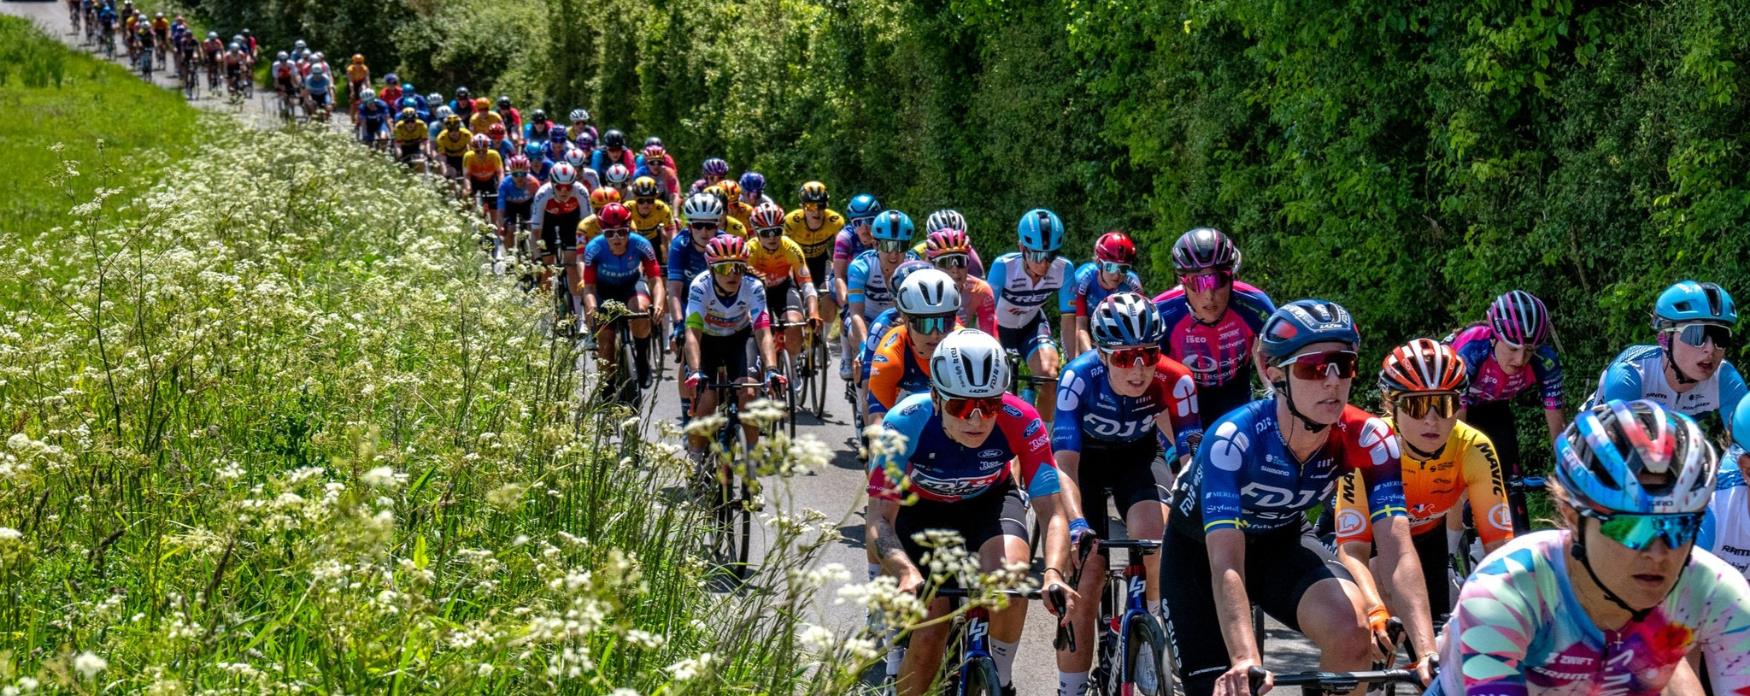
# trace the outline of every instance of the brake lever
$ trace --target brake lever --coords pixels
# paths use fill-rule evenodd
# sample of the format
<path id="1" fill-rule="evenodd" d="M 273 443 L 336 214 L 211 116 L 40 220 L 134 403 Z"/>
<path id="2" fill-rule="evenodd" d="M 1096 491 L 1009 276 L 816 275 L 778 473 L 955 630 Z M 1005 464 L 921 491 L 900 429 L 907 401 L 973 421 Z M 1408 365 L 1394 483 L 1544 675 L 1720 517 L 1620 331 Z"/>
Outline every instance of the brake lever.
<path id="1" fill-rule="evenodd" d="M 1059 620 L 1053 643 L 1054 649 L 1062 651 L 1076 652 L 1076 642 L 1073 624 L 1069 623 L 1067 599 L 1062 589 L 1050 591 L 1046 593 L 1044 599 L 1052 605 Z"/>

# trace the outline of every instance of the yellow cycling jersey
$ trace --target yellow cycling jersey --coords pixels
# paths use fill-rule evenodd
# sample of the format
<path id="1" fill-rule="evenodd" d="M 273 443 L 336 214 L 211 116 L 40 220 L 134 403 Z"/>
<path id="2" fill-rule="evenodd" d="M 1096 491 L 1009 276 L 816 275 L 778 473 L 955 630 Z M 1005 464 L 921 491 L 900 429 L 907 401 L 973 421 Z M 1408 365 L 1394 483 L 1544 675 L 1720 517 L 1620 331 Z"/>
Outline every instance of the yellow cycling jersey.
<path id="1" fill-rule="evenodd" d="M 1404 494 L 1412 533 L 1417 535 L 1440 529 L 1446 515 L 1468 491 L 1475 529 L 1485 544 L 1513 538 L 1513 526 L 1506 498 L 1502 468 L 1492 443 L 1487 436 L 1462 421 L 1458 421 L 1438 455 L 1428 461 L 1416 460 L 1406 446 L 1400 458 Z M 1336 531 L 1338 544 L 1373 540 L 1365 488 L 1362 484 L 1359 469 L 1340 480 L 1336 504 Z"/>
<path id="2" fill-rule="evenodd" d="M 461 157 L 467 154 L 472 136 L 471 132 L 465 128 L 460 128 L 453 130 L 445 128 L 434 140 L 435 146 L 441 154 L 453 157 Z"/>
<path id="3" fill-rule="evenodd" d="M 759 276 L 767 287 L 786 282 L 794 275 L 804 282 L 811 282 L 809 271 L 800 246 L 795 241 L 785 237 L 778 237 L 779 245 L 775 250 L 767 250 L 762 242 L 756 241 L 750 244 L 749 266 L 755 274 Z"/>
<path id="4" fill-rule="evenodd" d="M 658 241 L 662 238 L 660 234 L 655 232 L 657 228 L 669 225 L 674 218 L 672 210 L 666 202 L 659 200 L 653 201 L 647 214 L 641 214 L 637 211 L 639 207 L 635 202 L 626 206 L 631 216 L 631 225 L 633 230 L 654 241 Z"/>
<path id="5" fill-rule="evenodd" d="M 799 208 L 786 214 L 783 227 L 785 236 L 801 246 L 805 258 L 812 259 L 818 258 L 831 252 L 836 236 L 844 228 L 845 220 L 838 212 L 828 209 L 823 212 L 821 225 L 815 229 L 810 229 L 806 222 L 805 211 Z"/>
<path id="6" fill-rule="evenodd" d="M 487 133 L 492 125 L 502 124 L 502 118 L 497 113 L 490 111 L 477 111 L 472 116 L 468 125 L 471 130 L 476 133 Z"/>
<path id="7" fill-rule="evenodd" d="M 751 216 L 754 210 L 752 206 L 738 200 L 730 203 L 726 209 L 727 217 L 740 223 L 743 231 L 736 233 L 744 238 L 748 236 L 747 230 L 751 229 Z"/>
<path id="8" fill-rule="evenodd" d="M 393 129 L 393 137 L 395 141 L 405 144 L 413 144 L 426 140 L 429 136 L 429 125 L 424 121 L 416 119 L 411 121 L 398 121 Z"/>

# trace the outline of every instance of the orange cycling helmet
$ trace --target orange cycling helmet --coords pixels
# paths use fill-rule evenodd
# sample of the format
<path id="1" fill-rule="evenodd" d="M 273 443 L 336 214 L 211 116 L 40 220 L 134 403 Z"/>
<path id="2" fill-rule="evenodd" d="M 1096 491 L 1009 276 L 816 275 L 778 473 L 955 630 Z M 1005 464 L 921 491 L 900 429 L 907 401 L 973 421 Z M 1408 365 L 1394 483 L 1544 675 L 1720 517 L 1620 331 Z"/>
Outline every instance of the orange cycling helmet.
<path id="1" fill-rule="evenodd" d="M 1389 398 L 1404 393 L 1459 393 L 1465 388 L 1467 379 L 1465 366 L 1453 346 L 1422 337 L 1393 350 L 1383 361 L 1379 379 L 1379 387 Z"/>
<path id="2" fill-rule="evenodd" d="M 712 238 L 706 245 L 705 254 L 708 264 L 713 265 L 724 262 L 744 262 L 750 257 L 744 238 L 731 234 L 722 234 Z"/>
<path id="3" fill-rule="evenodd" d="M 739 183 L 726 179 L 717 183 L 716 186 L 721 189 L 726 198 L 730 201 L 736 201 L 740 199 L 742 191 Z"/>
<path id="4" fill-rule="evenodd" d="M 365 60 L 364 56 L 361 54 L 354 54 L 351 59 L 351 62 L 356 65 L 360 65 L 364 64 Z"/>
<path id="5" fill-rule="evenodd" d="M 611 203 L 619 203 L 621 200 L 621 193 L 616 189 L 601 187 L 592 191 L 589 196 L 592 207 L 600 209 Z"/>
<path id="6" fill-rule="evenodd" d="M 474 112 L 483 112 L 487 111 L 491 108 L 491 104 L 489 100 L 483 97 L 474 100 L 473 105 Z"/>
<path id="7" fill-rule="evenodd" d="M 785 211 L 774 202 L 766 202 L 759 205 L 752 214 L 749 221 L 755 231 L 766 229 L 781 227 L 785 216 Z"/>

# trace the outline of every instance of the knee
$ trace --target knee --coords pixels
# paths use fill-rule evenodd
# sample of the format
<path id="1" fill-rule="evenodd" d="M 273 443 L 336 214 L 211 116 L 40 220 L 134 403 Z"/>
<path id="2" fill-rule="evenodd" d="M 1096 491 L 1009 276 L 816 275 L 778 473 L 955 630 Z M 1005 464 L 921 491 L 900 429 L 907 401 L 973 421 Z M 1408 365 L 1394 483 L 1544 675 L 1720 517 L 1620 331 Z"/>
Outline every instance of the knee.
<path id="1" fill-rule="evenodd" d="M 1349 664 L 1360 665 L 1369 661 L 1374 651 L 1372 635 L 1364 621 L 1355 616 L 1345 620 L 1333 622 L 1333 629 L 1330 634 L 1330 644 L 1323 647 L 1331 656 L 1341 659 Z"/>

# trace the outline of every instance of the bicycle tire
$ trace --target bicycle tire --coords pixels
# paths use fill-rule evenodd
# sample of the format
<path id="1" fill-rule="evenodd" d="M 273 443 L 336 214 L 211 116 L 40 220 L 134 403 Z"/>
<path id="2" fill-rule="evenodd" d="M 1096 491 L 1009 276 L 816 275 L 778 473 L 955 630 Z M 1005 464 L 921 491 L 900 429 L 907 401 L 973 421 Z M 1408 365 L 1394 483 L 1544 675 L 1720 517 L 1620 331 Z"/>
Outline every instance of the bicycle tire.
<path id="1" fill-rule="evenodd" d="M 797 384 L 797 373 L 794 360 L 788 351 L 784 351 L 779 354 L 778 358 L 780 373 L 784 375 L 786 382 L 784 389 L 783 399 L 786 407 L 785 419 L 788 436 L 795 439 L 797 429 L 797 402 L 795 388 Z"/>
<path id="2" fill-rule="evenodd" d="M 828 351 L 825 341 L 819 336 L 815 336 L 811 352 L 813 356 L 814 367 L 811 379 L 813 386 L 810 392 L 812 411 L 816 419 L 823 419 L 825 412 L 826 393 L 829 384 Z"/>
<path id="3" fill-rule="evenodd" d="M 1144 614 L 1134 617 L 1128 624 L 1123 669 L 1121 693 L 1143 696 L 1167 696 L 1182 693 L 1182 689 L 1175 686 L 1172 677 L 1174 671 L 1171 666 L 1163 630 L 1152 615 Z"/>
<path id="4" fill-rule="evenodd" d="M 981 655 L 970 659 L 959 667 L 960 687 L 959 694 L 966 696 L 1001 696 L 1002 688 L 994 660 L 990 657 Z"/>
<path id="5" fill-rule="evenodd" d="M 633 343 L 636 339 L 632 335 L 629 323 L 621 323 L 617 337 L 618 349 L 616 373 L 617 387 L 615 396 L 619 403 L 636 408 L 640 397 L 640 391 L 637 379 L 635 357 L 636 353 Z"/>
<path id="6" fill-rule="evenodd" d="M 1254 604 L 1251 609 L 1254 637 L 1257 647 L 1260 660 L 1265 654 L 1265 650 L 1267 639 L 1267 635 L 1265 629 L 1265 617 L 1261 608 Z"/>

